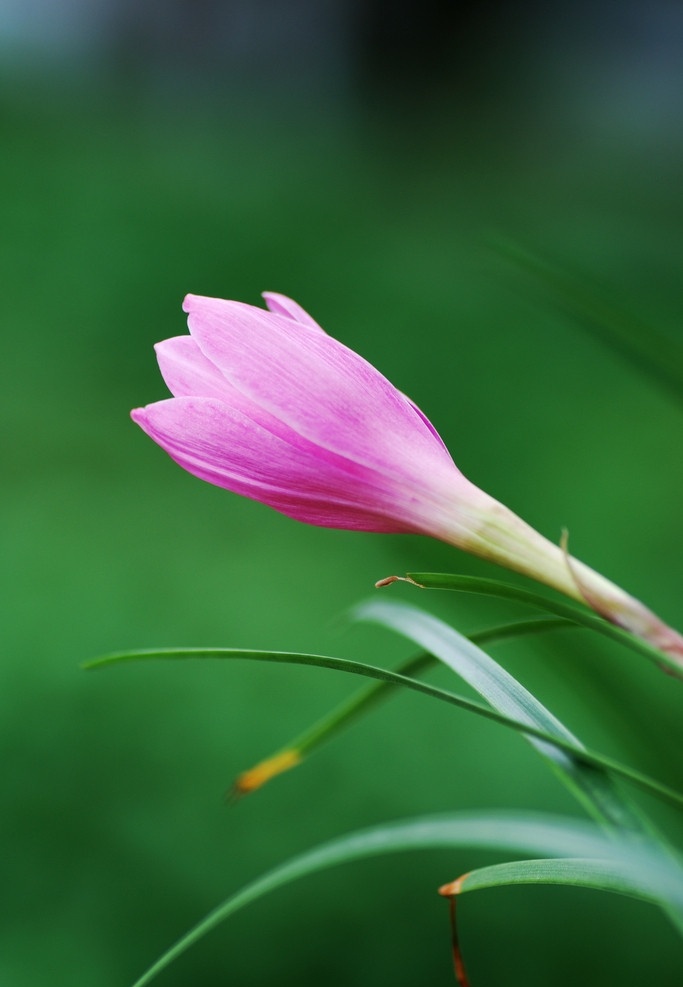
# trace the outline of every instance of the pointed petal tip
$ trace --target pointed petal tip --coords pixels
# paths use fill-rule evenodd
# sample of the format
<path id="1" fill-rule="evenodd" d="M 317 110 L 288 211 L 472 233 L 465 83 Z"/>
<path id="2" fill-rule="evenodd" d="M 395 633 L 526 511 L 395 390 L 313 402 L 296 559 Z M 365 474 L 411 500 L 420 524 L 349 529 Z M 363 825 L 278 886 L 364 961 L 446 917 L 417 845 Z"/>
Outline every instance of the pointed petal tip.
<path id="1" fill-rule="evenodd" d="M 210 296 L 189 293 L 184 296 L 182 304 L 183 311 L 189 314 L 204 310 L 209 309 L 216 305 L 221 306 L 233 304 L 231 300 L 226 300 Z"/>
<path id="2" fill-rule="evenodd" d="M 281 293 L 270 291 L 262 291 L 261 296 L 265 301 L 268 309 L 272 311 L 277 310 L 280 305 L 285 306 L 289 303 L 295 304 L 293 300 Z"/>
<path id="3" fill-rule="evenodd" d="M 261 294 L 268 309 L 272 314 L 283 316 L 293 320 L 298 323 L 323 332 L 322 328 L 297 302 L 285 295 L 280 293 L 270 291 L 266 291 Z"/>
<path id="4" fill-rule="evenodd" d="M 196 348 L 196 344 L 188 334 L 184 334 L 177 336 L 169 337 L 154 344 L 154 350 L 157 355 L 167 353 L 174 353 L 179 349 L 182 354 L 188 349 L 194 351 Z"/>

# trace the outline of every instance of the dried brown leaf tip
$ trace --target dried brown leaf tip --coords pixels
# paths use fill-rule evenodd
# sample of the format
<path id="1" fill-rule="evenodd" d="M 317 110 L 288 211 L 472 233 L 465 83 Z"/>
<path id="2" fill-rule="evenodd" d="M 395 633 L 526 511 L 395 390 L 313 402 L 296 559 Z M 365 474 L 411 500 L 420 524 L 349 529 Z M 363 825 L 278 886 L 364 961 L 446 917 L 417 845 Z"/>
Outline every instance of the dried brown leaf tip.
<path id="1" fill-rule="evenodd" d="M 465 968 L 459 938 L 457 926 L 456 905 L 457 896 L 461 892 L 463 883 L 469 875 L 465 874 L 454 881 L 439 887 L 439 894 L 449 899 L 451 932 L 452 954 L 455 977 L 460 987 L 471 987 Z"/>
<path id="2" fill-rule="evenodd" d="M 424 588 L 420 584 L 408 576 L 403 577 L 394 575 L 386 577 L 379 580 L 375 583 L 375 588 L 381 588 L 392 584 L 398 581 L 405 582 L 417 587 Z"/>

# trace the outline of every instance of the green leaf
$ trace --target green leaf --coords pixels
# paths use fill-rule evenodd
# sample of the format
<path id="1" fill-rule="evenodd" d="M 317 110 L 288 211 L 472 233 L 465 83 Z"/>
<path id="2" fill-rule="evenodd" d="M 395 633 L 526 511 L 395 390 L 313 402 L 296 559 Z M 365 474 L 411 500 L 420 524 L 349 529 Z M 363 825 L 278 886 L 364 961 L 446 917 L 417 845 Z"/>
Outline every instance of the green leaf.
<path id="1" fill-rule="evenodd" d="M 372 601 L 354 609 L 356 619 L 369 620 L 397 631 L 425 648 L 454 670 L 501 712 L 538 725 L 554 736 L 569 738 L 577 746 L 581 746 L 577 739 L 519 683 L 484 652 L 443 622 L 413 607 L 387 602 Z M 596 819 L 617 832 L 630 831 L 657 847 L 659 852 L 678 872 L 677 855 L 668 842 L 623 794 L 606 771 L 586 764 L 571 755 L 564 754 L 536 739 L 529 737 L 530 742 L 548 761 L 569 789 L 573 792 Z M 663 906 L 678 929 L 683 932 L 683 911 L 665 901 Z"/>
<path id="2" fill-rule="evenodd" d="M 440 894 L 450 899 L 454 967 L 458 982 L 465 987 L 469 984 L 457 928 L 455 899 L 465 892 L 496 887 L 524 884 L 573 886 L 617 893 L 661 906 L 668 911 L 679 931 L 683 934 L 682 918 L 683 888 L 680 871 L 673 875 L 663 868 L 661 859 L 653 862 L 637 850 L 634 856 L 625 855 L 622 859 L 566 858 L 560 859 L 537 859 L 507 862 L 473 870 L 439 889 Z"/>
<path id="3" fill-rule="evenodd" d="M 675 660 L 629 632 L 605 620 L 593 612 L 499 580 L 445 573 L 410 572 L 404 577 L 388 577 L 377 585 L 387 585 L 395 581 L 404 581 L 423 589 L 451 590 L 512 600 L 566 619 L 580 626 L 593 630 L 622 644 L 647 658 L 665 670 L 681 678 L 681 667 Z"/>
<path id="4" fill-rule="evenodd" d="M 350 615 L 357 620 L 373 622 L 398 632 L 434 655 L 459 675 L 499 712 L 581 750 L 583 745 L 566 727 L 511 675 L 483 651 L 448 625 L 427 613 L 407 604 L 373 599 L 354 608 Z M 528 740 L 548 761 L 560 777 L 593 816 L 605 825 L 642 832 L 644 828 L 640 815 L 623 796 L 607 772 L 597 769 L 529 734 Z"/>
<path id="5" fill-rule="evenodd" d="M 466 847 L 560 856 L 573 855 L 619 861 L 642 861 L 642 869 L 666 880 L 667 894 L 672 878 L 671 864 L 629 840 L 614 841 L 582 821 L 542 814 L 506 812 L 464 813 L 423 817 L 366 829 L 332 841 L 299 856 L 267 873 L 224 901 L 178 941 L 137 980 L 132 987 L 145 987 L 178 957 L 231 915 L 265 895 L 295 880 L 340 864 L 388 853 L 433 849 L 448 849 Z"/>
<path id="6" fill-rule="evenodd" d="M 568 885 L 618 893 L 656 904 L 661 904 L 666 901 L 680 905 L 683 898 L 683 884 L 673 882 L 670 875 L 657 868 L 655 880 L 648 866 L 635 866 L 631 860 L 614 860 L 583 858 L 565 858 L 561 859 L 538 859 L 507 862 L 470 871 L 456 882 L 458 894 L 495 887 L 515 885 Z M 442 892 L 448 894 L 448 886 Z"/>
<path id="7" fill-rule="evenodd" d="M 325 742 L 394 693 L 391 682 L 378 681 L 360 690 L 339 705 L 254 768 L 242 773 L 235 782 L 233 794 L 238 796 L 255 790 L 284 770 L 297 765 Z M 483 644 L 560 628 L 571 628 L 575 625 L 561 618 L 541 618 L 500 625 L 470 634 L 468 638 L 476 643 Z M 437 664 L 437 659 L 428 654 L 420 654 L 394 668 L 395 672 L 410 677 Z"/>
<path id="8" fill-rule="evenodd" d="M 391 686 L 401 686 L 461 708 L 545 742 L 561 751 L 565 751 L 587 765 L 617 774 L 642 789 L 680 807 L 683 803 L 683 795 L 615 761 L 525 722 L 521 722 L 480 703 L 398 673 L 359 662 L 327 656 L 285 652 L 260 651 L 240 649 L 198 649 L 158 649 L 113 653 L 85 663 L 84 668 L 91 669 L 152 660 L 246 660 L 321 667 L 377 680 Z M 434 659 L 432 655 L 424 655 L 415 660 L 422 664 Z M 273 767 L 279 770 L 293 766 L 293 763 Z M 272 760 L 282 756 L 287 750 L 278 753 Z"/>

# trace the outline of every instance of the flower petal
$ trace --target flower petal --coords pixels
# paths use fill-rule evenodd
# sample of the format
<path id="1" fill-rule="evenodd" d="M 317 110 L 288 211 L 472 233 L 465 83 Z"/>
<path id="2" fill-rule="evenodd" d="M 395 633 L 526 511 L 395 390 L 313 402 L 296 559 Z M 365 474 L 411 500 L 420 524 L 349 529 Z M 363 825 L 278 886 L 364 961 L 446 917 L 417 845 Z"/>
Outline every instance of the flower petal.
<path id="1" fill-rule="evenodd" d="M 175 397 L 186 396 L 211 397 L 221 400 L 228 400 L 232 391 L 237 398 L 240 394 L 232 387 L 214 364 L 205 357 L 191 336 L 172 337 L 155 345 L 155 349 L 160 370 L 168 388 Z"/>
<path id="2" fill-rule="evenodd" d="M 216 366 L 204 356 L 194 339 L 190 335 L 168 339 L 157 344 L 155 348 L 160 369 L 166 384 L 174 397 L 212 398 L 221 402 L 247 417 L 275 435 L 288 439 L 291 431 L 287 426 L 262 409 L 231 384 Z"/>
<path id="3" fill-rule="evenodd" d="M 401 532 L 419 529 L 403 518 L 400 492 L 384 478 L 352 463 L 347 468 L 320 461 L 316 448 L 307 443 L 296 445 L 275 435 L 237 409 L 210 398 L 180 397 L 152 404 L 131 412 L 132 419 L 183 468 L 201 479 L 264 503 L 298 520 L 313 524 L 346 529 Z M 415 510 L 416 526 L 421 511 Z"/>
<path id="4" fill-rule="evenodd" d="M 412 404 L 368 362 L 325 333 L 313 331 L 285 317 L 243 304 L 189 295 L 184 303 L 191 332 L 205 356 L 220 369 L 229 381 L 258 406 L 319 447 L 394 476 L 414 478 L 418 474 L 457 470 L 447 450 Z"/>
<path id="5" fill-rule="evenodd" d="M 278 293 L 270 292 L 263 292 L 262 295 L 266 303 L 268 310 L 275 314 L 281 315 L 292 319 L 300 324 L 325 332 L 320 325 L 297 303 L 288 297 Z"/>

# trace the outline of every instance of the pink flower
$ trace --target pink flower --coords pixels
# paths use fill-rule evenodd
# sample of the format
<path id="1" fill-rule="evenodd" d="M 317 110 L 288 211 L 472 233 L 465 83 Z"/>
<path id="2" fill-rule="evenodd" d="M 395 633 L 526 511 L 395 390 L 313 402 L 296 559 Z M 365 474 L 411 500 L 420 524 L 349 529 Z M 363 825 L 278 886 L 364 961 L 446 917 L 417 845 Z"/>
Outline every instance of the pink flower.
<path id="1" fill-rule="evenodd" d="M 415 406 L 364 359 L 328 335 L 295 303 L 278 295 L 266 294 L 269 311 L 237 302 L 188 295 L 184 303 L 191 335 L 167 339 L 156 347 L 161 372 L 174 398 L 132 412 L 133 419 L 186 470 L 210 482 L 262 502 L 298 520 L 322 526 L 370 531 L 434 533 L 438 526 L 449 527 L 454 489 L 470 490 L 432 426 Z"/>
<path id="2" fill-rule="evenodd" d="M 132 411 L 132 417 L 181 467 L 204 480 L 259 501 L 299 521 L 326 527 L 382 532 L 411 532 L 429 535 L 541 581 L 589 605 L 607 617 L 676 656 L 683 657 L 683 639 L 630 596 L 564 552 L 463 476 L 433 426 L 413 403 L 361 357 L 325 333 L 301 307 L 282 295 L 265 293 L 266 310 L 238 302 L 188 295 L 184 303 L 191 334 L 162 341 L 156 348 L 160 369 L 173 397 Z"/>

